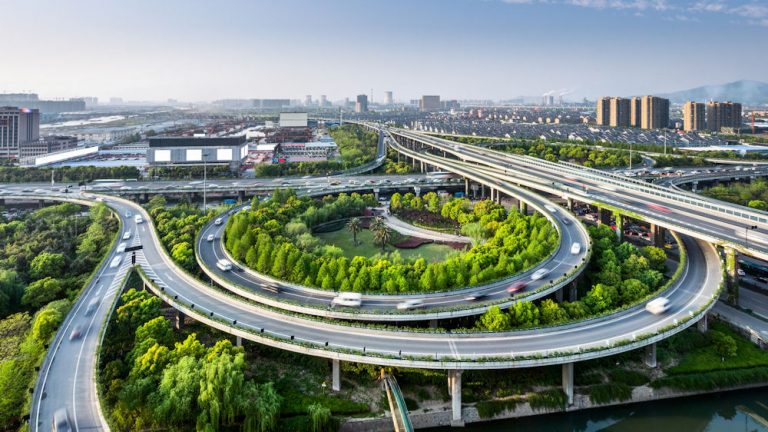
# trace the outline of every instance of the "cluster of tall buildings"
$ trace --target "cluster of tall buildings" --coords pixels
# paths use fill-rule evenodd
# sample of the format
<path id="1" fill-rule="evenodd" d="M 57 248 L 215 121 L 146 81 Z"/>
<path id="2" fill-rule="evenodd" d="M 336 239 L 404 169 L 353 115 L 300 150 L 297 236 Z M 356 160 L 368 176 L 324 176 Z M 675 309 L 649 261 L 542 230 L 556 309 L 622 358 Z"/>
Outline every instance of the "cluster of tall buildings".
<path id="1" fill-rule="evenodd" d="M 41 100 L 37 94 L 33 93 L 8 93 L 6 94 L 0 94 L 0 105 L 5 106 L 20 106 L 31 109 L 34 109 L 46 114 L 53 114 L 65 112 L 78 112 L 86 110 L 86 102 L 84 98 L 72 98 L 68 100 Z"/>
<path id="2" fill-rule="evenodd" d="M 646 129 L 655 129 L 667 127 L 669 123 L 669 112 L 670 104 L 668 99 L 652 96 L 631 97 L 633 98 L 609 97 L 600 97 L 597 101 L 596 121 L 598 125 L 617 127 L 636 127 Z"/>
<path id="3" fill-rule="evenodd" d="M 683 122 L 685 131 L 698 131 L 705 130 L 719 132 L 724 129 L 734 131 L 740 130 L 742 119 L 742 107 L 740 103 L 711 101 L 706 104 L 692 101 L 684 103 L 683 110 Z"/>
<path id="4" fill-rule="evenodd" d="M 13 107 L 0 107 L 0 159 L 11 160 L 18 160 L 20 156 L 20 149 L 24 146 L 28 144 L 39 140 L 40 120 L 40 112 L 36 109 L 32 109 Z"/>

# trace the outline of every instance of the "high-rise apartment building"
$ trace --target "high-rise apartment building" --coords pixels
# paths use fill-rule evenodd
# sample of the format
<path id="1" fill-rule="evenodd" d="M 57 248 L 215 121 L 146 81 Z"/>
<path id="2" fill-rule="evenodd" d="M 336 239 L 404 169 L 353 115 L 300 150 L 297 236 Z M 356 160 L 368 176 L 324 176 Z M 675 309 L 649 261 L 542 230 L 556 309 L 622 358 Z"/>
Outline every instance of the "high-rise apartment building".
<path id="1" fill-rule="evenodd" d="M 0 159 L 18 160 L 20 145 L 39 140 L 40 118 L 40 112 L 36 109 L 31 109 L 12 107 L 0 107 Z"/>
<path id="2" fill-rule="evenodd" d="M 307 106 L 311 106 L 312 104 L 312 96 L 310 95 L 306 95 L 305 98 L 304 105 Z"/>
<path id="3" fill-rule="evenodd" d="M 630 119 L 630 104 L 628 99 L 617 97 L 600 97 L 597 101 L 597 124 L 599 125 L 617 127 L 628 127 Z"/>
<path id="4" fill-rule="evenodd" d="M 684 131 L 688 132 L 693 131 L 705 130 L 706 112 L 706 104 L 689 101 L 684 104 L 683 109 Z"/>
<path id="5" fill-rule="evenodd" d="M 629 127 L 630 123 L 630 99 L 615 97 L 610 99 L 610 117 L 609 126 L 616 127 Z"/>
<path id="6" fill-rule="evenodd" d="M 420 111 L 425 112 L 435 111 L 439 111 L 441 108 L 440 95 L 423 95 L 420 100 L 419 107 Z"/>
<path id="7" fill-rule="evenodd" d="M 642 122 L 641 118 L 642 108 L 641 102 L 642 98 L 640 97 L 632 97 L 630 100 L 630 127 L 640 127 Z"/>
<path id="8" fill-rule="evenodd" d="M 385 94 L 385 104 L 388 105 L 392 105 L 393 103 L 393 92 L 391 91 L 386 91 Z"/>
<path id="9" fill-rule="evenodd" d="M 596 116 L 596 125 L 608 126 L 610 121 L 610 97 L 600 97 L 597 99 Z"/>
<path id="10" fill-rule="evenodd" d="M 669 123 L 669 108 L 670 104 L 668 99 L 652 96 L 641 96 L 641 112 L 640 127 L 644 129 L 655 129 L 666 128 Z"/>
<path id="11" fill-rule="evenodd" d="M 741 120 L 742 107 L 740 103 L 711 101 L 707 104 L 706 111 L 706 117 L 707 129 L 711 131 L 719 132 L 724 128 L 729 128 L 735 131 L 741 128 Z"/>
<path id="12" fill-rule="evenodd" d="M 368 99 L 367 95 L 363 94 L 359 94 L 361 95 L 357 95 L 355 107 L 355 112 L 358 113 L 364 113 L 368 112 Z"/>

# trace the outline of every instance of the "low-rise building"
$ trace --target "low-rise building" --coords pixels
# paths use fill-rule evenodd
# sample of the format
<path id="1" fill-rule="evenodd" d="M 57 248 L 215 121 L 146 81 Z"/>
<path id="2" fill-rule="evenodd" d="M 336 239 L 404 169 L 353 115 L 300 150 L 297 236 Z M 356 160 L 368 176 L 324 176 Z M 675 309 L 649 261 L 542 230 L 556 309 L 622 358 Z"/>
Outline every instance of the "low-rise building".
<path id="1" fill-rule="evenodd" d="M 206 164 L 229 165 L 232 170 L 237 170 L 248 154 L 248 145 L 244 136 L 236 137 L 154 137 L 149 139 L 149 147 L 147 153 L 147 162 L 151 165 L 159 166 L 166 165 L 201 165 Z"/>

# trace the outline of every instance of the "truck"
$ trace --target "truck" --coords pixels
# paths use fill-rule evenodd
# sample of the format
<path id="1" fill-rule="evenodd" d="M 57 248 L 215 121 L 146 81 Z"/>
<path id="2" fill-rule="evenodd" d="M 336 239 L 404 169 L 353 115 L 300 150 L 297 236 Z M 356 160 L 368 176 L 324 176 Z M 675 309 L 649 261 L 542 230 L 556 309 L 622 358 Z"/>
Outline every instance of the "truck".
<path id="1" fill-rule="evenodd" d="M 465 192 L 455 192 L 454 195 L 455 198 L 463 198 L 465 194 L 463 193 Z"/>

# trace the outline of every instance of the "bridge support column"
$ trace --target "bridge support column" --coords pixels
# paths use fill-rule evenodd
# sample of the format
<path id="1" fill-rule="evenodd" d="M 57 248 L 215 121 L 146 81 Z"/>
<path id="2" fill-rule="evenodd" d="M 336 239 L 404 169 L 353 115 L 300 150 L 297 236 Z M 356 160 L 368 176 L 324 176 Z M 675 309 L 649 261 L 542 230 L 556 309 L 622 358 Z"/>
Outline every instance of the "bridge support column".
<path id="1" fill-rule="evenodd" d="M 38 208 L 43 209 L 45 205 L 45 201 L 43 200 L 38 200 Z"/>
<path id="2" fill-rule="evenodd" d="M 502 200 L 502 195 L 501 191 L 497 189 L 496 194 L 496 202 L 497 204 L 501 204 Z"/>
<path id="3" fill-rule="evenodd" d="M 650 368 L 657 368 L 656 346 L 656 342 L 652 344 L 645 347 L 644 359 L 644 363 Z"/>
<path id="4" fill-rule="evenodd" d="M 702 333 L 706 333 L 708 330 L 708 316 L 705 314 L 697 323 L 697 329 Z"/>
<path id="5" fill-rule="evenodd" d="M 562 287 L 556 291 L 555 294 L 555 298 L 556 302 L 561 303 L 563 302 L 564 296 L 564 291 L 565 287 Z"/>
<path id="6" fill-rule="evenodd" d="M 236 346 L 238 347 L 242 347 L 242 340 L 241 336 L 236 336 Z"/>
<path id="7" fill-rule="evenodd" d="M 602 208 L 598 208 L 598 214 L 597 221 L 598 225 L 603 224 L 605 224 L 610 225 L 611 219 L 611 213 L 606 209 Z"/>
<path id="8" fill-rule="evenodd" d="M 469 183 L 469 179 L 465 178 L 464 180 L 465 186 L 465 196 L 469 197 L 469 188 L 470 190 Z"/>
<path id="9" fill-rule="evenodd" d="M 692 184 L 692 191 L 693 193 L 697 193 L 698 183 L 699 183 L 698 181 L 694 181 Z"/>
<path id="10" fill-rule="evenodd" d="M 521 200 L 519 200 L 519 210 L 521 214 L 527 214 L 527 203 Z"/>
<path id="11" fill-rule="evenodd" d="M 448 380 L 449 390 L 452 400 L 452 411 L 451 426 L 460 427 L 464 426 L 464 422 L 462 418 L 462 381 L 461 383 L 462 370 L 448 370 Z"/>
<path id="12" fill-rule="evenodd" d="M 571 198 L 567 198 L 566 201 L 567 206 L 568 210 L 573 210 L 573 199 Z"/>
<path id="13" fill-rule="evenodd" d="M 438 319 L 431 319 L 433 320 L 429 320 L 429 325 L 431 329 L 437 329 L 438 325 Z"/>
<path id="14" fill-rule="evenodd" d="M 724 248 L 725 258 L 726 275 L 727 301 L 733 305 L 738 306 L 739 302 L 739 283 L 738 270 L 739 266 L 735 249 L 728 247 Z"/>
<path id="15" fill-rule="evenodd" d="M 664 248 L 664 228 L 654 224 L 651 224 L 650 231 L 651 229 L 651 241 L 654 246 Z"/>
<path id="16" fill-rule="evenodd" d="M 336 359 L 332 359 L 332 390 L 337 392 L 341 390 L 340 367 L 340 360 Z"/>
<path id="17" fill-rule="evenodd" d="M 622 241 L 623 237 L 623 217 L 621 214 L 615 213 L 617 214 L 614 214 L 615 219 L 616 231 L 617 237 L 619 241 Z"/>
<path id="18" fill-rule="evenodd" d="M 480 187 L 481 192 L 481 196 L 480 199 L 483 200 L 485 199 L 486 193 L 485 189 L 485 185 L 481 184 Z"/>
<path id="19" fill-rule="evenodd" d="M 245 191 L 241 190 L 242 191 L 238 191 L 238 199 L 240 203 L 241 203 L 245 201 Z"/>
<path id="20" fill-rule="evenodd" d="M 567 401 L 567 405 L 569 406 L 573 405 L 574 399 L 574 363 L 568 363 L 562 364 L 562 389 L 566 395 Z"/>
<path id="21" fill-rule="evenodd" d="M 175 323 L 175 328 L 178 330 L 182 329 L 184 326 L 186 315 L 182 312 L 177 310 L 176 312 Z"/>
<path id="22" fill-rule="evenodd" d="M 495 189 L 491 187 L 490 190 L 490 199 L 491 201 L 495 201 Z"/>
<path id="23" fill-rule="evenodd" d="M 578 300 L 577 282 L 574 280 L 568 285 L 569 293 L 569 301 L 573 302 Z"/>
<path id="24" fill-rule="evenodd" d="M 420 162 L 420 171 L 421 173 L 425 173 L 425 166 L 424 162 Z"/>

